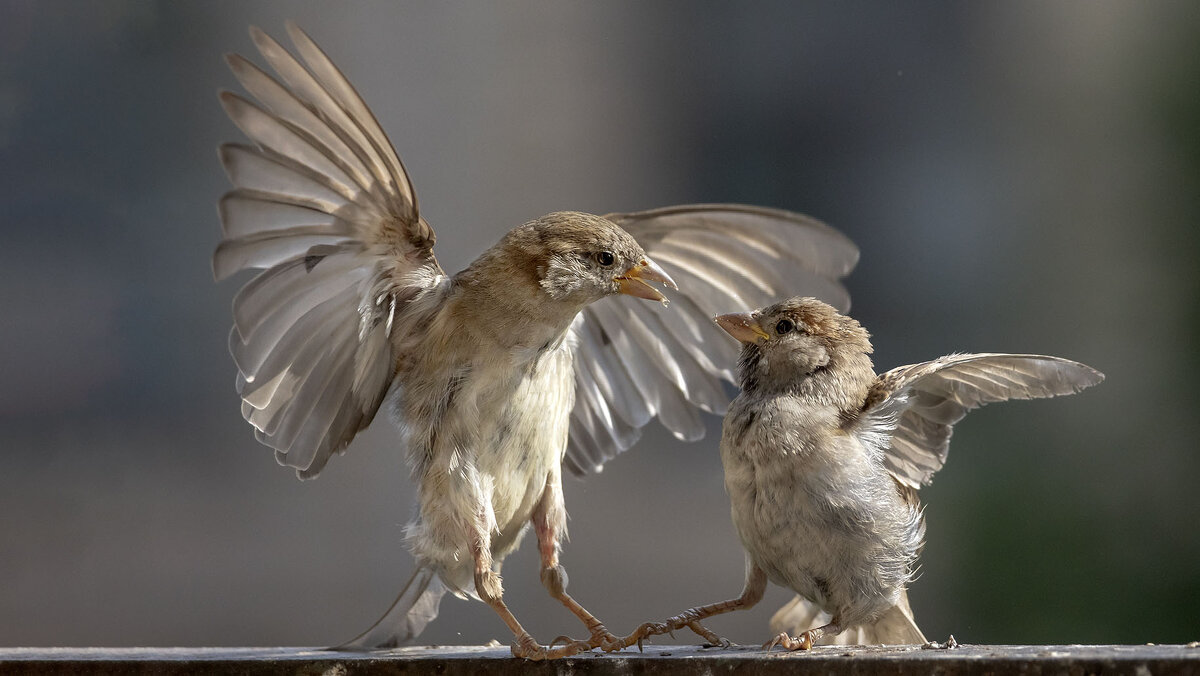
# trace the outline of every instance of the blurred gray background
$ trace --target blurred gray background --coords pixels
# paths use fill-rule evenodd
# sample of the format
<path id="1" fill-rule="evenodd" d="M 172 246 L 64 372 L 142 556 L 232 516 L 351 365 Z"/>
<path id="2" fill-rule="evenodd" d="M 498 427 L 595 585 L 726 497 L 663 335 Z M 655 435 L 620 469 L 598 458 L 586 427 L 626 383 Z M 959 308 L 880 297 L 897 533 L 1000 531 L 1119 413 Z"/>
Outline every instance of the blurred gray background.
<path id="1" fill-rule="evenodd" d="M 1177 642 L 1200 639 L 1200 469 L 1196 343 L 1200 194 L 1200 5 L 1190 2 L 758 2 L 301 3 L 4 1 L 0 3 L 0 189 L 4 265 L 0 265 L 0 645 L 325 645 L 348 639 L 383 613 L 412 567 L 400 540 L 414 493 L 388 421 L 382 417 L 314 482 L 300 483 L 257 443 L 240 416 L 226 340 L 236 282 L 213 284 L 208 258 L 220 235 L 214 202 L 228 186 L 215 157 L 217 143 L 241 137 L 216 104 L 216 90 L 236 87 L 221 55 L 254 52 L 245 28 L 253 22 L 281 38 L 284 19 L 295 18 L 331 54 L 371 104 L 413 174 L 444 267 L 456 271 L 513 225 L 554 209 L 633 210 L 686 202 L 745 202 L 803 211 L 838 227 L 861 245 L 863 260 L 848 281 L 856 316 L 874 333 L 879 370 L 956 351 L 1046 352 L 1085 361 L 1108 374 L 1104 385 L 1067 399 L 997 405 L 972 413 L 957 429 L 948 465 L 924 493 L 929 526 L 922 576 L 910 591 L 917 618 L 929 637 L 976 643 Z M 575 596 L 617 631 L 740 591 L 743 560 L 729 520 L 712 417 L 707 441 L 685 446 L 656 429 L 598 477 L 566 485 L 572 538 L 564 553 Z M 539 586 L 535 548 L 527 544 L 504 568 L 511 607 L 541 640 L 583 628 Z M 424 639 L 440 644 L 511 638 L 486 606 L 449 599 Z M 768 618 L 790 595 L 775 587 L 758 609 L 714 620 L 711 627 L 739 643 L 763 642 Z"/>

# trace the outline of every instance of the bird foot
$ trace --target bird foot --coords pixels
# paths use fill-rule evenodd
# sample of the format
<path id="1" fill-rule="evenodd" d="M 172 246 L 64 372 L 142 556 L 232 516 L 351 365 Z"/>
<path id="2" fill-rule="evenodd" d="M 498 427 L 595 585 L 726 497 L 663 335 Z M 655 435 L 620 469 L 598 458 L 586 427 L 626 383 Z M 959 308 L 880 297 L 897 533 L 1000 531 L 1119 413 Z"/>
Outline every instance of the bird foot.
<path id="1" fill-rule="evenodd" d="M 597 624 L 591 628 L 591 635 L 588 642 L 589 649 L 599 648 L 607 652 L 611 652 L 622 649 L 626 645 L 620 645 L 623 639 L 620 638 L 608 631 L 605 626 L 601 624 Z"/>
<path id="2" fill-rule="evenodd" d="M 733 646 L 729 640 L 722 637 L 709 630 L 697 621 L 687 623 L 686 626 L 706 641 L 708 646 L 727 649 Z"/>
<path id="3" fill-rule="evenodd" d="M 768 652 L 777 646 L 781 647 L 788 651 L 805 650 L 810 650 L 813 646 L 814 642 L 820 638 L 821 634 L 816 632 L 820 630 L 809 630 L 804 632 L 798 638 L 793 638 L 786 632 L 782 632 L 763 645 L 763 649 Z"/>
<path id="4" fill-rule="evenodd" d="M 922 645 L 922 649 L 945 650 L 956 649 L 959 645 L 954 636 L 950 635 L 947 641 L 943 643 L 936 641 L 929 641 Z"/>
<path id="5" fill-rule="evenodd" d="M 648 622 L 641 625 L 631 634 L 601 647 L 607 652 L 613 652 L 630 646 L 636 643 L 640 652 L 643 648 L 643 641 L 653 636 L 665 634 L 669 634 L 674 638 L 674 631 L 685 627 L 691 630 L 705 640 L 709 646 L 725 648 L 731 647 L 732 643 L 707 629 L 686 612 L 661 623 Z"/>
<path id="6" fill-rule="evenodd" d="M 593 647 L 586 641 L 577 641 L 564 636 L 559 636 L 548 646 L 542 646 L 530 635 L 526 633 L 518 638 L 516 642 L 511 646 L 511 651 L 514 657 L 536 661 L 558 659 L 575 655 L 589 650 Z M 554 647 L 560 640 L 565 641 L 565 645 L 558 647 Z"/>
<path id="7" fill-rule="evenodd" d="M 643 647 L 643 640 L 649 637 L 663 633 L 667 633 L 666 625 L 659 623 L 644 623 L 633 632 L 625 637 L 617 638 L 600 646 L 605 652 L 615 652 L 631 646 L 636 643 L 640 652 Z"/>

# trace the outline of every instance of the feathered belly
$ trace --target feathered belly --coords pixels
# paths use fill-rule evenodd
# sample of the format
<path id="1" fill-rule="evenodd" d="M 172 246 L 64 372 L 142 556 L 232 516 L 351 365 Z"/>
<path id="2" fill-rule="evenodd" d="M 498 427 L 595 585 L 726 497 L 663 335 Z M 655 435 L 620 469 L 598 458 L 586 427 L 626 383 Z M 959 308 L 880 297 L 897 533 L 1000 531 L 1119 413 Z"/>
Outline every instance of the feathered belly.
<path id="1" fill-rule="evenodd" d="M 734 503 L 734 523 L 747 551 L 772 582 L 790 588 L 845 621 L 857 621 L 874 616 L 894 604 L 898 593 L 909 580 L 919 538 L 911 537 L 912 519 L 920 515 L 892 504 L 894 487 L 878 486 L 870 474 L 805 462 L 795 456 L 759 457 L 740 465 L 733 473 L 726 468 L 728 490 Z"/>
<path id="2" fill-rule="evenodd" d="M 440 415 L 430 419 L 424 452 L 414 455 L 414 471 L 420 479 L 419 515 L 407 532 L 413 554 L 443 572 L 443 578 L 454 587 L 468 588 L 472 544 L 485 532 L 490 540 L 492 556 L 498 560 L 516 548 L 548 480 L 558 480 L 562 455 L 565 451 L 569 416 L 574 395 L 570 355 L 565 349 L 543 353 L 534 364 L 521 369 L 508 364 L 473 364 L 458 371 L 447 383 L 448 394 Z"/>
<path id="3" fill-rule="evenodd" d="M 484 434 L 490 434 L 494 442 L 481 444 L 477 462 L 480 472 L 492 478 L 495 487 L 491 500 L 497 530 L 493 538 L 493 554 L 501 557 L 516 546 L 519 535 L 528 524 L 534 507 L 542 496 L 548 480 L 559 481 L 563 455 L 565 451 L 574 384 L 568 371 L 563 379 L 561 369 L 539 370 L 530 377 L 523 378 L 500 418 Z"/>

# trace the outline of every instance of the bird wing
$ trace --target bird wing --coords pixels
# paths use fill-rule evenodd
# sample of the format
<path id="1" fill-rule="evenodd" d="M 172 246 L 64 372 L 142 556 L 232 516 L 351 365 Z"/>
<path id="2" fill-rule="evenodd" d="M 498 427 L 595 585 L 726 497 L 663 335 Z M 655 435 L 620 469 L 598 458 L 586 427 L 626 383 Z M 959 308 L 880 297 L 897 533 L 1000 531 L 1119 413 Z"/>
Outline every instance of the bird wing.
<path id="1" fill-rule="evenodd" d="M 733 368 L 738 354 L 738 344 L 712 321 L 712 316 L 740 308 L 764 306 L 780 297 L 800 293 L 818 297 L 845 311 L 850 297 L 840 282 L 858 260 L 858 248 L 841 233 L 811 218 L 787 211 L 746 206 L 714 204 L 678 206 L 605 217 L 626 229 L 680 287 L 680 292 L 666 291 L 671 307 L 615 296 L 591 304 L 576 318 L 570 333 L 576 344 L 575 363 L 576 402 L 573 409 L 565 466 L 577 475 L 600 470 L 605 463 L 634 444 L 642 427 L 655 417 L 679 439 L 697 440 L 705 433 L 699 410 L 722 415 L 730 402 L 721 380 L 734 382 Z"/>
<path id="2" fill-rule="evenodd" d="M 234 74 L 257 103 L 227 91 L 219 95 L 226 112 L 254 145 L 228 144 L 220 147 L 220 158 L 234 186 L 219 202 L 224 237 L 213 255 L 213 275 L 219 280 L 245 268 L 263 270 L 236 293 L 229 345 L 238 368 L 237 389 L 243 400 L 242 412 L 261 442 L 275 449 L 278 462 L 296 468 L 301 477 L 316 476 L 333 452 L 339 452 L 372 420 L 391 383 L 394 361 L 389 337 L 397 307 L 421 291 L 436 288 L 445 277 L 432 252 L 434 232 L 420 216 L 413 186 L 393 147 L 369 109 L 340 71 L 305 33 L 289 22 L 287 29 L 300 61 L 258 28 L 250 29 L 253 40 L 275 77 L 236 54 L 226 58 Z"/>
<path id="3" fill-rule="evenodd" d="M 887 469 L 900 484 L 915 489 L 930 483 L 933 475 L 945 463 L 953 425 L 964 417 L 968 411 L 986 404 L 1011 399 L 1030 399 L 1072 394 L 1103 381 L 1103 374 L 1083 364 L 1053 356 L 1001 354 L 957 354 L 918 364 L 899 367 L 879 376 L 869 392 L 861 414 L 849 423 L 850 428 L 866 445 L 879 451 Z"/>

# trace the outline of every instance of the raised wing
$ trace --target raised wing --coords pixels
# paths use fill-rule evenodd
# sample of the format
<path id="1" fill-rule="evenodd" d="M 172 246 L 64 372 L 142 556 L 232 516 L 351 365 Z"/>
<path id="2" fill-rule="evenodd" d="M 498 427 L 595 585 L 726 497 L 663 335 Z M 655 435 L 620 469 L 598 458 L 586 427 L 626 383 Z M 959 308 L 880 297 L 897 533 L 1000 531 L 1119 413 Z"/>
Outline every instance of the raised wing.
<path id="1" fill-rule="evenodd" d="M 601 470 L 603 464 L 637 442 L 642 427 L 655 417 L 679 439 L 697 440 L 705 433 L 699 410 L 722 414 L 730 402 L 721 379 L 734 382 L 733 368 L 738 354 L 737 343 L 715 325 L 711 318 L 732 308 L 759 307 L 797 293 L 818 297 L 845 311 L 849 305 L 849 295 L 839 281 L 858 261 L 858 248 L 841 233 L 811 218 L 787 211 L 746 206 L 716 204 L 679 206 L 627 214 L 610 214 L 605 217 L 625 228 L 681 288 L 669 293 L 670 308 L 613 296 L 589 305 L 576 320 L 571 333 L 577 343 L 575 360 L 576 394 L 565 466 L 575 474 Z"/>
<path id="2" fill-rule="evenodd" d="M 229 346 L 239 370 L 237 389 L 243 400 L 242 412 L 261 442 L 275 449 L 279 463 L 295 467 L 302 478 L 316 476 L 333 452 L 341 452 L 354 436 L 372 420 L 393 378 L 393 359 L 390 335 L 397 307 L 422 289 L 435 287 L 444 276 L 433 255 L 434 232 L 420 217 L 416 197 L 405 169 L 371 112 L 339 70 L 306 34 L 289 21 L 287 28 L 300 61 L 259 29 L 251 28 L 251 36 L 275 77 L 237 55 L 228 56 L 229 67 L 256 103 L 226 91 L 219 96 L 228 115 L 254 145 L 222 145 L 219 156 L 235 188 L 219 201 L 224 237 L 213 255 L 213 275 L 219 280 L 243 269 L 263 269 L 236 294 Z"/>
<path id="3" fill-rule="evenodd" d="M 1083 364 L 1053 356 L 1000 354 L 956 354 L 925 363 L 899 367 L 880 376 L 869 393 L 861 415 L 851 423 L 852 429 L 866 443 L 880 450 L 886 467 L 899 483 L 915 489 L 930 483 L 933 475 L 945 463 L 953 425 L 964 417 L 968 411 L 988 403 L 1013 399 L 1043 398 L 1076 393 L 1104 380 L 1103 374 Z"/>

